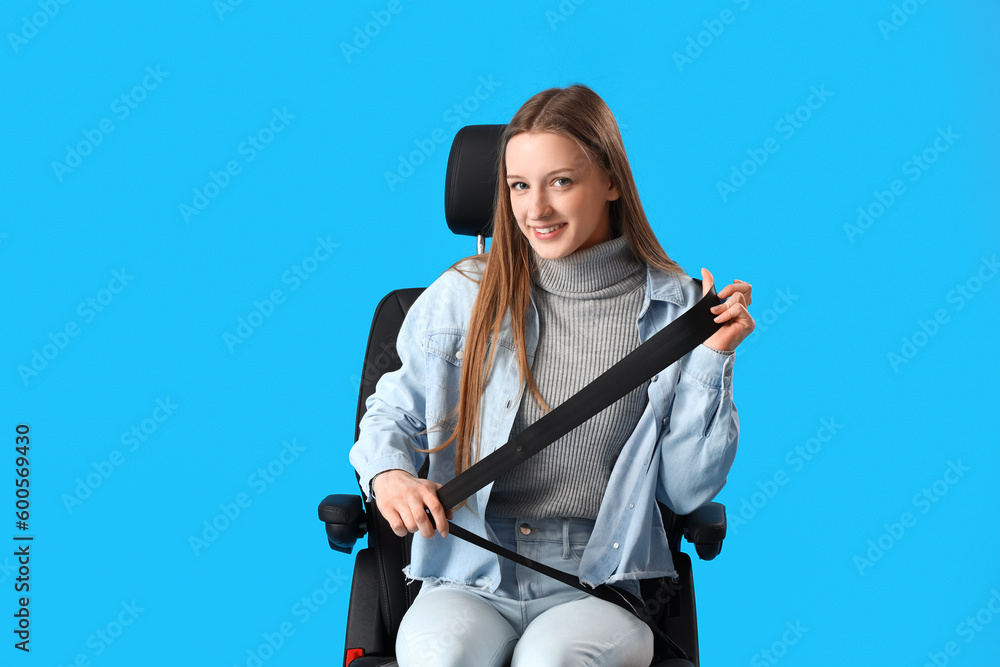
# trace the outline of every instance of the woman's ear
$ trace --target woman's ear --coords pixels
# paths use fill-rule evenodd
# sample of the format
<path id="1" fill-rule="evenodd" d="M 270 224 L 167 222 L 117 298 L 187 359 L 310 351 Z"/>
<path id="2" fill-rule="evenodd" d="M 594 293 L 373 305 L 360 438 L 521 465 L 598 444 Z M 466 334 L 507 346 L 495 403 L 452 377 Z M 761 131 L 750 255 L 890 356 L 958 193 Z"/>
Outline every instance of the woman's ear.
<path id="1" fill-rule="evenodd" d="M 609 189 L 607 199 L 609 201 L 614 201 L 620 199 L 620 193 L 614 182 L 609 179 Z"/>

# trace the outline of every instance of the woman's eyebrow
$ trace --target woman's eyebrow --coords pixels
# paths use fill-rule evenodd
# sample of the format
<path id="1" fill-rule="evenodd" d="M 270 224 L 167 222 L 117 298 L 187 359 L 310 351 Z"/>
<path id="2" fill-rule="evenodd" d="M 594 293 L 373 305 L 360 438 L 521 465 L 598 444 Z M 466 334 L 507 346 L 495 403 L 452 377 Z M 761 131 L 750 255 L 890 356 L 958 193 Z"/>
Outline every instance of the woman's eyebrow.
<path id="1" fill-rule="evenodd" d="M 544 179 L 554 174 L 562 172 L 574 172 L 575 170 L 570 167 L 566 167 L 553 170 L 544 175 Z M 524 177 L 518 175 L 512 174 L 508 174 L 506 178 L 509 180 L 515 178 L 519 179 L 523 179 Z"/>

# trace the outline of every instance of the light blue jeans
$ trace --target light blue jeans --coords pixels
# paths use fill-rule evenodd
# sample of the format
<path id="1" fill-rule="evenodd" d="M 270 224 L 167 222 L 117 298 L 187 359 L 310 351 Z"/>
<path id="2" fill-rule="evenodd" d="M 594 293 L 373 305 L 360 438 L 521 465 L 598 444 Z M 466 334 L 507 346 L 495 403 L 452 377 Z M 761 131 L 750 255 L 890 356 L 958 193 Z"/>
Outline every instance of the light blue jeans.
<path id="1" fill-rule="evenodd" d="M 585 666 L 648 667 L 653 657 L 653 634 L 645 623 L 617 605 L 599 599 L 501 557 L 501 583 L 494 593 L 469 587 L 424 582 L 413 604 L 403 617 L 395 644 L 399 667 L 502 667 L 534 667 Z M 593 520 L 555 518 L 538 520 L 487 518 L 503 547 L 560 570 L 575 573 L 593 526 Z M 629 581 L 623 586 L 638 595 L 638 583 Z"/>

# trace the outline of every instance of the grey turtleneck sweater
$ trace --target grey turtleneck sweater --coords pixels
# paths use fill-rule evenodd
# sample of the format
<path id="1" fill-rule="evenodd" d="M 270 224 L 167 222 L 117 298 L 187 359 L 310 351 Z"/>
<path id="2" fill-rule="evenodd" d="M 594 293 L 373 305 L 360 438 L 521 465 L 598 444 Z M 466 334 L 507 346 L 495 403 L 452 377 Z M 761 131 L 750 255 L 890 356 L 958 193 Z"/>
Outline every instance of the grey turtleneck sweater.
<path id="1" fill-rule="evenodd" d="M 533 273 L 532 295 L 539 314 L 539 339 L 532 365 L 532 375 L 550 409 L 559 405 L 640 345 L 636 322 L 646 289 L 646 265 L 633 255 L 625 237 L 621 236 L 556 260 L 547 260 L 535 255 L 538 271 Z M 647 382 L 500 478 L 493 485 L 488 511 L 496 516 L 529 518 L 562 517 L 596 518 L 615 460 L 636 425 L 647 402 Z M 543 415 L 526 389 L 511 431 L 512 438 Z"/>

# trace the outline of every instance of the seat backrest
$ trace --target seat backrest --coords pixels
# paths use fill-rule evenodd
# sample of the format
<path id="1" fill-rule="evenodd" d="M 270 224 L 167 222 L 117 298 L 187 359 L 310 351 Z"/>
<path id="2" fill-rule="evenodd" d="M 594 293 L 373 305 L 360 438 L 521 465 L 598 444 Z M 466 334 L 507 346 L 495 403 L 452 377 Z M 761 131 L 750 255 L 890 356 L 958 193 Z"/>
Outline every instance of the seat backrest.
<path id="1" fill-rule="evenodd" d="M 399 330 L 406 314 L 424 288 L 395 289 L 381 300 L 375 310 L 367 344 L 363 369 L 361 377 L 357 410 L 355 441 L 360 437 L 359 424 L 366 410 L 366 401 L 374 392 L 376 384 L 383 374 L 398 369 L 401 365 L 396 349 L 396 342 Z"/>
<path id="2" fill-rule="evenodd" d="M 394 643 L 400 620 L 419 591 L 419 581 L 410 586 L 406 585 L 402 570 L 409 562 L 411 535 L 401 539 L 395 535 L 375 504 L 366 502 L 369 548 L 374 551 L 379 583 L 379 603 L 384 631 L 390 646 Z M 385 373 L 397 370 L 401 365 L 396 346 L 398 333 L 406 314 L 424 288 L 394 290 L 381 300 L 376 309 L 369 335 L 361 379 L 357 412 L 355 442 L 360 434 L 359 424 L 366 410 L 367 399 L 372 394 L 379 379 Z"/>

